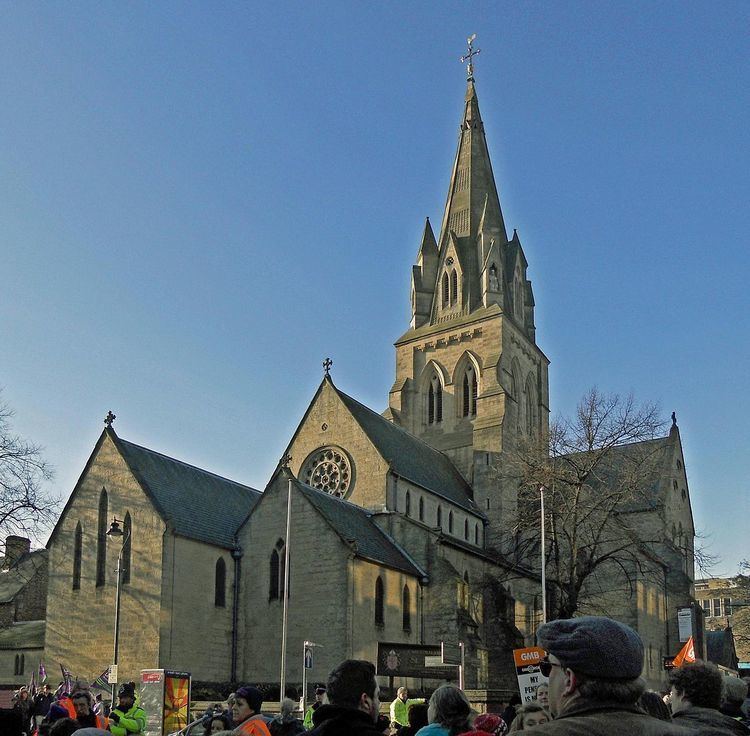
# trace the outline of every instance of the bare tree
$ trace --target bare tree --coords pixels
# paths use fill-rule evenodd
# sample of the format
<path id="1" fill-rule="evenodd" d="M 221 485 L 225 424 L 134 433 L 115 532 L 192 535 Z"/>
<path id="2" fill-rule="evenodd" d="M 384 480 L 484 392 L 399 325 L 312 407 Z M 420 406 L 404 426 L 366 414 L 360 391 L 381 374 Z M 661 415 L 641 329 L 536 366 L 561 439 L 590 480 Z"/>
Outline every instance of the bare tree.
<path id="1" fill-rule="evenodd" d="M 42 448 L 38 445 L 28 441 L 13 432 L 11 421 L 15 412 L 4 402 L 0 401 L 0 543 L 4 544 L 6 538 L 10 535 L 37 537 L 54 522 L 60 501 L 46 490 L 45 486 L 53 477 L 52 470 L 42 457 Z"/>
<path id="2" fill-rule="evenodd" d="M 545 489 L 545 513 L 547 536 L 546 556 L 551 614 L 557 617 L 569 617 L 581 611 L 584 603 L 597 605 L 596 597 L 612 596 L 611 580 L 624 578 L 630 586 L 647 571 L 658 570 L 663 563 L 654 545 L 664 543 L 664 524 L 653 520 L 659 511 L 655 492 L 664 452 L 664 442 L 654 441 L 664 427 L 657 406 L 651 403 L 637 403 L 632 396 L 606 395 L 594 388 L 584 396 L 572 418 L 559 418 L 551 423 L 548 436 L 522 445 L 515 454 L 514 472 L 520 477 L 516 531 L 516 553 L 519 559 L 532 559 L 540 553 L 540 486 Z"/>

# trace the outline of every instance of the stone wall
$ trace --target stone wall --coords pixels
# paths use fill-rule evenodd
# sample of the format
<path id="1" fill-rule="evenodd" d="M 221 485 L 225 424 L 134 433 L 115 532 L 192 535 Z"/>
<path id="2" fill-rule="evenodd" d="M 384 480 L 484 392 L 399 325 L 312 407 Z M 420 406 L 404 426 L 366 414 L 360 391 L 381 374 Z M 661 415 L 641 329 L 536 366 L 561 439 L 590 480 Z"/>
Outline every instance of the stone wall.
<path id="1" fill-rule="evenodd" d="M 104 436 L 75 490 L 49 543 L 49 574 L 45 663 L 50 672 L 57 671 L 60 662 L 81 677 L 95 678 L 112 662 L 117 558 L 121 542 L 114 540 L 107 541 L 106 584 L 96 587 L 96 565 L 98 512 L 101 490 L 106 489 L 108 497 L 107 519 L 124 517 L 129 511 L 132 521 L 132 554 L 131 583 L 122 587 L 120 639 L 120 681 L 137 678 L 141 668 L 158 667 L 162 545 L 165 525 L 108 436 Z M 74 541 L 77 522 L 82 526 L 83 539 L 80 590 L 72 590 Z"/>

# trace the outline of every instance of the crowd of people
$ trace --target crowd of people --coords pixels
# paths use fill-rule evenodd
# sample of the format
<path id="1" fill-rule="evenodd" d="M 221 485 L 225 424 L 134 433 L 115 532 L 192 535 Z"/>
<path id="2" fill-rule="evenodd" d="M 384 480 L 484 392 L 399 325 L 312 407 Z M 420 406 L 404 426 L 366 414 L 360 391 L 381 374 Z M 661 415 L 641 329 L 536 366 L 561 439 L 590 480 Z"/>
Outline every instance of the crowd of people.
<path id="1" fill-rule="evenodd" d="M 190 731 L 189 736 L 448 736 L 501 736 L 522 730 L 530 736 L 750 736 L 748 682 L 722 674 L 714 664 L 698 661 L 673 669 L 669 675 L 670 689 L 661 693 L 646 690 L 643 678 L 644 652 L 642 640 L 632 628 L 608 618 L 591 616 L 549 622 L 538 629 L 538 644 L 547 652 L 539 667 L 546 681 L 537 688 L 534 701 L 523 703 L 517 694 L 496 713 L 477 713 L 462 690 L 451 684 L 441 685 L 426 699 L 409 697 L 408 689 L 400 686 L 387 715 L 381 713 L 380 691 L 374 664 L 363 660 L 346 660 L 332 670 L 325 685 L 317 688 L 315 700 L 300 719 L 297 715 L 297 704 L 291 699 L 282 700 L 279 713 L 273 716 L 263 713 L 263 691 L 249 684 L 238 688 L 227 699 L 226 707 L 216 704 Z M 82 684 L 55 699 L 46 686 L 33 698 L 19 690 L 15 708 L 21 712 L 28 736 L 141 736 L 147 719 L 137 700 L 134 683 L 126 683 L 118 690 L 118 704 L 109 714 Z"/>

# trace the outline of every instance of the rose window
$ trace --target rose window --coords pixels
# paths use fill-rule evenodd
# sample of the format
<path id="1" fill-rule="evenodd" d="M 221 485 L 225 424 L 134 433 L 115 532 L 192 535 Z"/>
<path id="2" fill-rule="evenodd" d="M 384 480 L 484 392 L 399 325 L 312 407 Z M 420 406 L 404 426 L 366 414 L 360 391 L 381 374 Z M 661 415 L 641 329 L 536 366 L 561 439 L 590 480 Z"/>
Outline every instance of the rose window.
<path id="1" fill-rule="evenodd" d="M 304 466 L 300 479 L 307 484 L 337 497 L 345 497 L 352 486 L 352 473 L 350 460 L 344 451 L 335 447 L 328 447 L 316 451 L 309 457 Z"/>

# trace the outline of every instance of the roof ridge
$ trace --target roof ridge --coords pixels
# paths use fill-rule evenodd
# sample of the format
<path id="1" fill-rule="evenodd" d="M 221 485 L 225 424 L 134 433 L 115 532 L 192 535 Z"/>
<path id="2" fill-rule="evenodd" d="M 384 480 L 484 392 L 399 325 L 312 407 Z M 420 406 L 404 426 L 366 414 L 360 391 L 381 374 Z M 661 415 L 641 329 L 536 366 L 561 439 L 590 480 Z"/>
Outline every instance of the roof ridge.
<path id="1" fill-rule="evenodd" d="M 136 448 L 179 464 L 185 467 L 190 468 L 223 481 L 225 481 L 240 486 L 260 495 L 261 491 L 238 481 L 226 477 L 187 462 L 178 459 L 152 449 L 124 439 L 118 436 L 118 440 L 125 445 Z"/>
<path id="2" fill-rule="evenodd" d="M 406 435 L 434 453 L 438 454 L 447 459 L 457 474 L 463 478 L 448 455 L 429 444 L 419 437 L 400 426 L 390 421 L 374 410 L 334 386 L 334 388 L 338 393 L 354 402 L 365 409 L 379 419 L 385 424 Z"/>
<path id="3" fill-rule="evenodd" d="M 338 497 L 320 489 L 316 488 L 293 476 L 294 481 L 299 485 L 303 487 L 303 490 L 308 490 L 312 491 L 320 497 L 328 499 L 332 502 L 347 504 L 350 507 L 370 518 L 375 514 L 373 512 L 344 498 Z"/>

